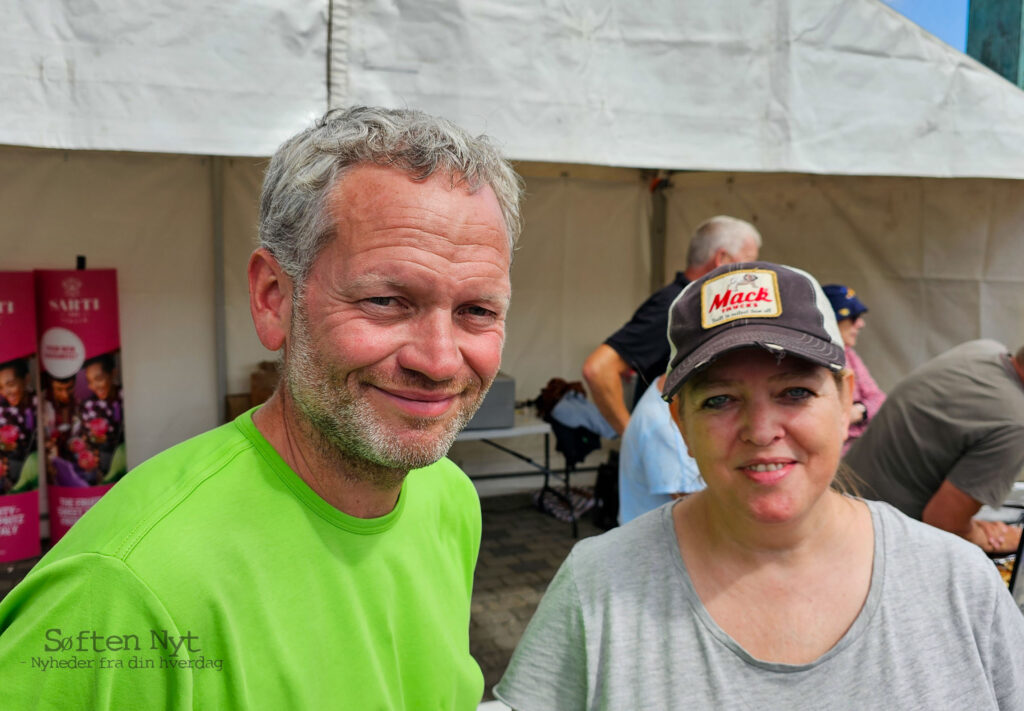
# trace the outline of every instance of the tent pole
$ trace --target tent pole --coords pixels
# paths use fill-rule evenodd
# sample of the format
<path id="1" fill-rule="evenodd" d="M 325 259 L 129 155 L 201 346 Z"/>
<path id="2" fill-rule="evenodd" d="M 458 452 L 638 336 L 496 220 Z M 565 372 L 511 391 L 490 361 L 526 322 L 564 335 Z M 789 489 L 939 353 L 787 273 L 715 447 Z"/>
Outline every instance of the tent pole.
<path id="1" fill-rule="evenodd" d="M 669 180 L 660 173 L 664 172 L 659 170 L 659 174 L 649 181 L 652 206 L 650 224 L 650 251 L 651 265 L 649 290 L 653 293 L 664 286 L 665 280 L 665 262 L 667 223 L 667 200 L 664 190 L 669 184 Z"/>
<path id="2" fill-rule="evenodd" d="M 210 156 L 211 211 L 214 278 L 215 355 L 217 423 L 225 422 L 226 412 L 227 382 L 226 333 L 226 291 L 224 271 L 225 260 L 224 251 L 224 158 L 219 156 Z"/>

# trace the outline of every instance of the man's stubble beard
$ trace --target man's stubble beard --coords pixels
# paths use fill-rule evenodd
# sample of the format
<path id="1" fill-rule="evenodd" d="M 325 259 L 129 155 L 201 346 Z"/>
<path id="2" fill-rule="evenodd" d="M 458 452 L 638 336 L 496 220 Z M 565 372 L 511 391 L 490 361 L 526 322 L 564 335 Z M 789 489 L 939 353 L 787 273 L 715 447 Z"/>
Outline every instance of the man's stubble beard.
<path id="1" fill-rule="evenodd" d="M 311 345 L 306 313 L 300 297 L 293 304 L 293 317 L 288 348 L 282 368 L 283 376 L 291 399 L 296 405 L 303 434 L 315 448 L 317 456 L 348 477 L 369 483 L 378 489 L 392 489 L 400 485 L 409 470 L 430 465 L 445 456 L 457 436 L 479 408 L 492 382 L 467 381 L 454 388 L 460 392 L 457 416 L 447 415 L 443 429 L 432 441 L 412 443 L 403 441 L 400 433 L 389 430 L 374 407 L 350 387 L 350 382 Z M 418 373 L 408 372 L 400 381 L 375 379 L 377 385 L 411 386 L 426 390 L 453 390 L 451 383 L 437 383 Z M 407 418 L 407 427 L 424 431 L 436 426 L 437 420 Z M 462 399 L 475 388 L 479 391 L 474 399 Z"/>

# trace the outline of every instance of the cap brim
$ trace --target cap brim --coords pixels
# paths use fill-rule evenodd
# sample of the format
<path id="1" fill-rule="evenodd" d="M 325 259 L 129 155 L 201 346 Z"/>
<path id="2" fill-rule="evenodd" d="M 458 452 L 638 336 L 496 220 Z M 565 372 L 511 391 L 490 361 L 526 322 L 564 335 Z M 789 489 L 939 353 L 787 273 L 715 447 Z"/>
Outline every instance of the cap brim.
<path id="1" fill-rule="evenodd" d="M 791 329 L 763 324 L 750 324 L 723 331 L 697 348 L 668 374 L 662 394 L 667 399 L 673 396 L 690 377 L 704 369 L 725 353 L 745 347 L 760 346 L 771 352 L 783 352 L 836 371 L 845 366 L 846 360 L 842 346 Z"/>

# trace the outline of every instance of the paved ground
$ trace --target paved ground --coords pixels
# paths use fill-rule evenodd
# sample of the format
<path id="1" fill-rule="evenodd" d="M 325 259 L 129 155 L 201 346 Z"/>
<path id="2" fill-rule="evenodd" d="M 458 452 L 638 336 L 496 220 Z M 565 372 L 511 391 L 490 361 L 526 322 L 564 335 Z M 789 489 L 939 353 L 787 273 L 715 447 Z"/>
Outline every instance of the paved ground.
<path id="1" fill-rule="evenodd" d="M 535 509 L 528 494 L 483 498 L 483 526 L 481 548 L 475 579 L 470 630 L 471 652 L 482 668 L 485 679 L 485 699 L 492 699 L 491 689 L 499 680 L 520 637 L 556 570 L 568 554 L 573 544 L 570 524 L 562 522 Z M 586 514 L 580 521 L 579 534 L 581 538 L 600 533 Z"/>
<path id="2" fill-rule="evenodd" d="M 552 577 L 574 543 L 570 525 L 538 511 L 533 505 L 529 493 L 483 498 L 483 527 L 481 549 L 475 580 L 470 631 L 471 652 L 483 669 L 485 680 L 485 699 L 492 699 L 491 690 L 500 678 L 519 639 Z M 0 599 L 25 576 L 38 559 L 0 565 Z M 579 535 L 584 537 L 600 533 L 587 515 L 580 520 Z"/>
<path id="3" fill-rule="evenodd" d="M 12 563 L 0 563 L 0 600 L 23 578 L 39 559 L 39 557 Z"/>

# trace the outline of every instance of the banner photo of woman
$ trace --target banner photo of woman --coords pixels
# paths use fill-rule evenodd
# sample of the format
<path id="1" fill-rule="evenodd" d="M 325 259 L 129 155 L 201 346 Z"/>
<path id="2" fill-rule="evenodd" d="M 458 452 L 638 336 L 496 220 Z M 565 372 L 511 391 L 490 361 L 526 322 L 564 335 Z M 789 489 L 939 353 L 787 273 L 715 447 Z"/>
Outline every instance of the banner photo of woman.
<path id="1" fill-rule="evenodd" d="M 39 350 L 43 388 L 43 426 L 46 457 L 47 494 L 50 516 L 51 539 L 54 543 L 126 472 L 125 423 L 120 370 L 120 346 L 116 270 L 39 270 L 35 271 L 40 345 Z"/>

